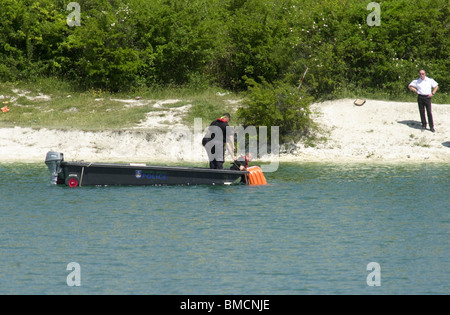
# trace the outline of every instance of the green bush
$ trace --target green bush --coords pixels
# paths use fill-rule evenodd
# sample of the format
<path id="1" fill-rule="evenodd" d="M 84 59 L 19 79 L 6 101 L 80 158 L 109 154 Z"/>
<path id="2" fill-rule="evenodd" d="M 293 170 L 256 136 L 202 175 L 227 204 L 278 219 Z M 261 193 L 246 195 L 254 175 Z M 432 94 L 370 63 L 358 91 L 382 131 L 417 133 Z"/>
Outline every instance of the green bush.
<path id="1" fill-rule="evenodd" d="M 268 83 L 263 77 L 260 84 L 253 79 L 247 78 L 248 92 L 243 107 L 239 109 L 237 113 L 244 126 L 253 126 L 257 127 L 266 126 L 269 132 L 272 126 L 279 126 L 280 142 L 297 141 L 302 137 L 311 135 L 314 127 L 309 106 L 313 99 L 312 97 L 304 95 L 297 88 L 282 82 L 278 82 L 274 84 Z"/>
<path id="2" fill-rule="evenodd" d="M 304 1 L 294 0 L 273 1 L 269 0 L 78 0 L 81 10 L 81 26 L 69 27 L 66 21 L 69 12 L 65 10 L 69 0 L 0 0 L 0 81 L 32 80 L 37 77 L 57 76 L 85 89 L 99 89 L 115 91 L 125 91 L 152 86 L 199 86 L 218 85 L 222 88 L 245 92 L 247 86 L 244 76 L 258 81 L 260 76 L 271 83 L 283 81 L 294 87 L 307 66 L 309 70 L 304 90 L 317 99 L 334 98 L 351 89 L 363 90 L 375 94 L 379 92 L 395 99 L 404 92 L 408 83 L 417 76 L 419 68 L 424 68 L 440 85 L 440 93 L 450 92 L 449 51 L 450 41 L 448 0 L 424 0 L 417 2 L 406 0 L 381 0 L 381 25 L 371 27 L 366 24 L 368 1 L 352 0 L 347 1 L 331 0 Z"/>

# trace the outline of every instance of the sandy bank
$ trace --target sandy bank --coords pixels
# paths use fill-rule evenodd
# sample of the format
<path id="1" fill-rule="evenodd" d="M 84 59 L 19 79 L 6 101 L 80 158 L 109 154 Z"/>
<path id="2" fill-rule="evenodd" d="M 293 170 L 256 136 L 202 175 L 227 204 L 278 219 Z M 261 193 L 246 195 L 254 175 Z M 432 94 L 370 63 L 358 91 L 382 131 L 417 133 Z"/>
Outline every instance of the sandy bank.
<path id="1" fill-rule="evenodd" d="M 354 100 L 344 99 L 316 104 L 312 107 L 318 112 L 316 120 L 324 129 L 324 136 L 328 139 L 326 143 L 315 148 L 306 148 L 302 145 L 298 145 L 296 157 L 304 160 L 333 161 L 422 161 L 426 160 L 440 162 L 450 162 L 450 105 L 433 105 L 433 113 L 436 133 L 422 129 L 417 104 L 415 103 L 367 100 L 363 106 L 354 106 Z"/>
<path id="2" fill-rule="evenodd" d="M 354 100 L 346 99 L 314 104 L 313 109 L 317 112 L 316 119 L 328 141 L 313 148 L 300 143 L 286 147 L 288 154 L 281 154 L 280 161 L 300 162 L 305 161 L 334 162 L 409 162 L 423 161 L 450 162 L 450 105 L 433 105 L 433 111 L 436 133 L 421 129 L 420 119 L 416 103 L 397 102 L 368 100 L 363 106 L 354 106 Z M 86 132 L 74 130 L 65 131 L 44 129 L 36 130 L 29 128 L 0 128 L 0 162 L 42 163 L 48 150 L 63 152 L 67 160 L 103 161 L 158 162 L 205 162 L 207 158 L 201 145 L 202 132 L 196 133 L 180 126 L 166 132 L 157 131 L 153 129 L 146 129 L 141 127 L 131 130 L 96 132 Z"/>

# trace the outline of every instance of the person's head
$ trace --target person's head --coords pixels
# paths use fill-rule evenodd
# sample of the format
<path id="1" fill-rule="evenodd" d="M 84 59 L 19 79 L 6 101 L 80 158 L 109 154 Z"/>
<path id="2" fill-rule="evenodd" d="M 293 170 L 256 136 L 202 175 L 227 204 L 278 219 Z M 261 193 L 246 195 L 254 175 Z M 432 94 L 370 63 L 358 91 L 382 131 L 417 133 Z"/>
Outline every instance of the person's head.
<path id="1" fill-rule="evenodd" d="M 426 73 L 424 69 L 421 69 L 419 72 L 420 77 L 423 79 L 426 77 Z"/>
<path id="2" fill-rule="evenodd" d="M 230 122 L 231 118 L 230 114 L 228 113 L 226 113 L 222 115 L 221 119 L 226 120 L 228 122 Z"/>

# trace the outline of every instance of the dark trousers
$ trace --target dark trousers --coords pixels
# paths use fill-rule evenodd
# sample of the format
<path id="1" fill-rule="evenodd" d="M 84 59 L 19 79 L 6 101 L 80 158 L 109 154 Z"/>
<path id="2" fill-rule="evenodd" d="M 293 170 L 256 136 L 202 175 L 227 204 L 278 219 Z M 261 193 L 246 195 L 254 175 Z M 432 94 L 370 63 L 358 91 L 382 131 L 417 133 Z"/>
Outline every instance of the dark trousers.
<path id="1" fill-rule="evenodd" d="M 429 97 L 425 95 L 419 95 L 418 98 L 418 105 L 421 119 L 422 127 L 426 128 L 427 124 L 427 122 L 425 114 L 425 110 L 426 110 L 428 119 L 428 122 L 431 130 L 434 126 L 434 125 L 432 113 L 432 108 L 431 98 L 427 98 Z"/>
<path id="2" fill-rule="evenodd" d="M 218 143 L 213 143 L 213 141 L 212 141 L 206 145 L 205 148 L 207 152 L 209 160 L 209 164 L 211 169 L 222 169 L 225 167 L 223 167 L 225 160 L 225 148 L 224 144 L 220 142 Z M 216 152 L 216 147 L 218 150 L 217 154 Z M 220 152 L 220 149 L 222 149 L 222 152 Z"/>
<path id="3" fill-rule="evenodd" d="M 224 169 L 223 164 L 224 166 L 224 162 L 222 161 L 212 160 L 214 161 L 210 161 L 210 168 L 213 169 Z"/>

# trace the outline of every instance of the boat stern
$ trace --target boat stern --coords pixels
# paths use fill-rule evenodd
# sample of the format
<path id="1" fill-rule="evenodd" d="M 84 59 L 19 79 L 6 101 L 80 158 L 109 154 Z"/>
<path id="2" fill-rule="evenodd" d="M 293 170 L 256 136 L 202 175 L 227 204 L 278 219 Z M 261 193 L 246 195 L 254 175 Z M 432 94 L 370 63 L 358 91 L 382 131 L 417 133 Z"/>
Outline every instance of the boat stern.
<path id="1" fill-rule="evenodd" d="M 47 166 L 49 170 L 50 174 L 50 180 L 52 185 L 56 185 L 59 184 L 58 178 L 62 171 L 61 164 L 64 160 L 64 156 L 63 153 L 55 152 L 48 152 L 46 156 L 45 163 Z"/>

